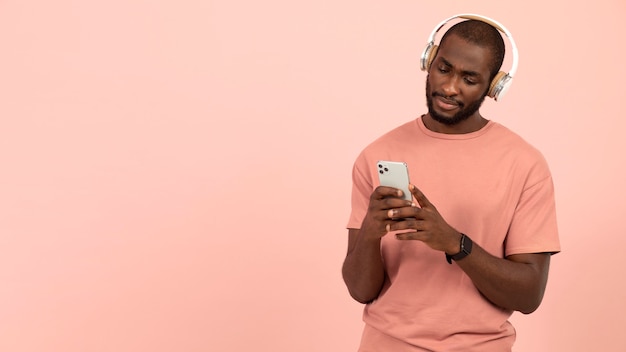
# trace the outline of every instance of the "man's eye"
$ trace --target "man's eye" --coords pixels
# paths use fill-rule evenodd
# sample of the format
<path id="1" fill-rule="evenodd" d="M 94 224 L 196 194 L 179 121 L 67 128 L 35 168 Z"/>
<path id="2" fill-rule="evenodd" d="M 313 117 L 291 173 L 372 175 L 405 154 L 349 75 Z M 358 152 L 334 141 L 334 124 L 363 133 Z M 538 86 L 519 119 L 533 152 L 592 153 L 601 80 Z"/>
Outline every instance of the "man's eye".
<path id="1" fill-rule="evenodd" d="M 449 71 L 447 68 L 441 67 L 437 69 L 440 71 L 438 72 L 445 73 Z"/>
<path id="2" fill-rule="evenodd" d="M 466 84 L 470 85 L 474 85 L 478 83 L 474 81 L 466 78 L 465 80 Z"/>

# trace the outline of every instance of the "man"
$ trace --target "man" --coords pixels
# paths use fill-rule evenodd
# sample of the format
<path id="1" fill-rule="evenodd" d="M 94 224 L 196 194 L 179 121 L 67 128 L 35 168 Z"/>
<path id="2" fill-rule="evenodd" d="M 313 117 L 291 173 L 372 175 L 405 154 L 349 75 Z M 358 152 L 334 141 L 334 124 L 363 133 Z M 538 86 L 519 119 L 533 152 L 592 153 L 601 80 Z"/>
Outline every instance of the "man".
<path id="1" fill-rule="evenodd" d="M 432 61 L 427 67 L 426 94 L 428 113 L 387 133 L 365 148 L 355 162 L 353 172 L 352 211 L 348 225 L 349 234 L 348 251 L 343 266 L 344 280 L 353 299 L 366 304 L 363 317 L 365 325 L 359 351 L 481 351 L 510 351 L 515 339 L 515 330 L 507 320 L 513 312 L 531 313 L 538 308 L 545 291 L 551 255 L 560 251 L 557 229 L 552 178 L 544 158 L 538 151 L 505 127 L 482 116 L 479 109 L 502 65 L 505 45 L 499 31 L 485 20 L 471 19 L 455 24 L 446 32 Z M 403 200 L 401 190 L 379 185 L 376 163 L 380 160 L 402 161 L 408 163 L 413 201 Z"/>

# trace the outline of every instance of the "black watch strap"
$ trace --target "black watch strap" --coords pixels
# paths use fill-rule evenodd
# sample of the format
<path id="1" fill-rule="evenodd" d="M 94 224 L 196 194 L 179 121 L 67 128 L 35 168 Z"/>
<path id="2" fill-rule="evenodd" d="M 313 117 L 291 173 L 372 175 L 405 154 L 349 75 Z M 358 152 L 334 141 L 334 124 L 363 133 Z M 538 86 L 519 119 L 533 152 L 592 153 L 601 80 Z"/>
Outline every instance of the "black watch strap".
<path id="1" fill-rule="evenodd" d="M 464 258 L 471 253 L 473 244 L 473 242 L 469 237 L 462 233 L 461 232 L 460 247 L 460 252 L 456 254 L 452 255 L 450 255 L 446 253 L 446 259 L 449 264 L 452 264 L 452 260 L 458 261 L 459 260 Z"/>

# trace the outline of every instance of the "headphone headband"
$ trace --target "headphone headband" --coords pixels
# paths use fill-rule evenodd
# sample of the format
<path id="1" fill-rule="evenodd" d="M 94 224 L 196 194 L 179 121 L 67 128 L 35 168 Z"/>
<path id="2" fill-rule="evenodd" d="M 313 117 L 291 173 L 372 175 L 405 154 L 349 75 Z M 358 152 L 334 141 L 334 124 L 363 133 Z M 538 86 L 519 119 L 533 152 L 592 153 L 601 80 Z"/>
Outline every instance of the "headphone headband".
<path id="1" fill-rule="evenodd" d="M 493 19 L 483 16 L 475 14 L 459 14 L 448 18 L 439 23 L 432 32 L 428 40 L 430 45 L 434 45 L 435 37 L 436 35 L 443 26 L 452 20 L 458 18 L 471 19 L 481 21 L 490 24 L 504 34 L 509 40 L 511 44 L 513 59 L 512 66 L 508 74 L 512 79 L 517 70 L 518 62 L 518 50 L 512 35 L 509 30 L 500 23 Z"/>

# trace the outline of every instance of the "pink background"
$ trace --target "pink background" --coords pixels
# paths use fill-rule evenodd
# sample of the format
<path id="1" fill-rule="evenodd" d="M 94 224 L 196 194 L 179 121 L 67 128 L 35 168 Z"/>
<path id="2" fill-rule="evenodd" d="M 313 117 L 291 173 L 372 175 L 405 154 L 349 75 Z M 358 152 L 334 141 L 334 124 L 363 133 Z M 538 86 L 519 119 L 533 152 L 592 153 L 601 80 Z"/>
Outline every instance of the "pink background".
<path id="1" fill-rule="evenodd" d="M 501 1 L 399 1 L 211 1 L 80 0 L 34 1 L 1 0 L 0 15 L 0 351 L 355 351 L 361 333 L 361 305 L 350 299 L 339 274 L 346 247 L 351 165 L 359 150 L 382 133 L 424 112 L 424 73 L 418 69 L 418 58 L 434 25 L 455 13 L 472 12 L 494 17 L 513 32 L 521 54 L 520 68 L 508 95 L 500 102 L 486 101 L 483 114 L 518 132 L 545 153 L 554 175 L 563 252 L 555 257 L 544 303 L 535 314 L 512 316 L 519 333 L 515 351 L 623 351 L 622 332 L 626 322 L 624 199 L 625 189 L 624 108 L 626 4 L 623 0 L 582 2 L 535 0 L 506 4 Z"/>

